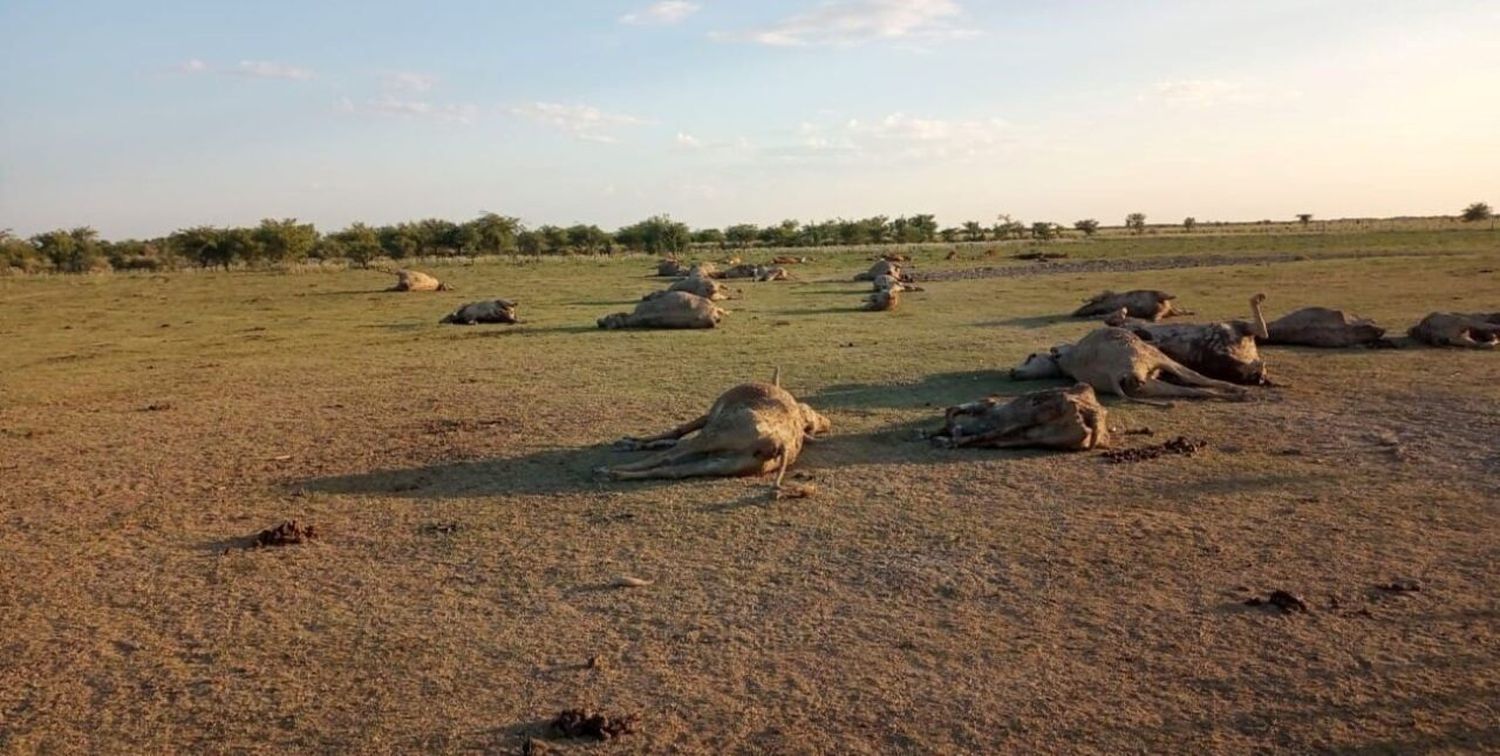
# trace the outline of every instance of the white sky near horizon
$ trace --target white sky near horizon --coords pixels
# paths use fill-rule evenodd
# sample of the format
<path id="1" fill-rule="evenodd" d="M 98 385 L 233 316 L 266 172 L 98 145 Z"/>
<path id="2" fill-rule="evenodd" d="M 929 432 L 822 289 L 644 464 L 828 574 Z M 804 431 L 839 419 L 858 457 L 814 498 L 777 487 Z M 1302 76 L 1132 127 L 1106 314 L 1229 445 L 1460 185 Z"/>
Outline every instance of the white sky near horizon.
<path id="1" fill-rule="evenodd" d="M 1305 211 L 1320 217 L 1453 214 L 1473 200 L 1500 204 L 1500 0 L 1305 0 L 1022 3 L 972 0 L 719 0 L 394 3 L 381 1 L 264 2 L 0 0 L 0 226 L 25 234 L 89 224 L 110 238 L 157 236 L 190 225 L 249 225 L 264 217 L 298 217 L 330 231 L 357 220 L 381 224 L 430 216 L 464 220 L 486 210 L 521 217 L 528 225 L 594 223 L 609 229 L 662 212 L 696 227 L 932 212 L 944 226 L 1008 213 L 1026 221 L 1095 218 L 1112 225 L 1138 210 L 1154 222 L 1284 219 Z"/>

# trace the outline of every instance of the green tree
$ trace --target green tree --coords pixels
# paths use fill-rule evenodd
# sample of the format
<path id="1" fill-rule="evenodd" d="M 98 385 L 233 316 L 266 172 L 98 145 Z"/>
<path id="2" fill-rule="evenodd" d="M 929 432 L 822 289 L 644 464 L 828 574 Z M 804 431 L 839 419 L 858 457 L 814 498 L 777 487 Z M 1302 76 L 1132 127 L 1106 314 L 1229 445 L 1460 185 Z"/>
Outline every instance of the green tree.
<path id="1" fill-rule="evenodd" d="M 16 236 L 11 229 L 2 229 L 0 233 L 0 273 L 7 269 L 13 269 L 25 272 L 35 272 L 44 268 L 46 263 L 36 246 Z"/>
<path id="2" fill-rule="evenodd" d="M 465 224 L 460 232 L 445 231 L 457 249 L 476 255 L 480 254 L 497 255 L 516 251 L 516 236 L 521 228 L 520 220 L 514 217 L 502 216 L 492 212 L 485 212 L 475 219 Z"/>
<path id="3" fill-rule="evenodd" d="M 1461 215 L 1461 219 L 1465 222 L 1477 222 L 1489 220 L 1495 215 L 1490 206 L 1484 202 L 1475 202 L 1465 208 Z"/>
<path id="4" fill-rule="evenodd" d="M 716 228 L 706 228 L 693 232 L 693 242 L 698 244 L 714 246 L 721 248 L 725 247 L 726 239 L 726 235 L 724 231 Z"/>
<path id="5" fill-rule="evenodd" d="M 619 230 L 616 234 L 616 240 L 626 248 L 659 255 L 676 255 L 686 251 L 691 241 L 691 233 L 686 225 L 672 220 L 668 215 L 658 215 Z"/>
<path id="6" fill-rule="evenodd" d="M 517 243 L 518 249 L 521 254 L 534 256 L 542 254 L 545 248 L 545 241 L 540 233 L 535 230 L 524 229 L 517 235 Z"/>
<path id="7" fill-rule="evenodd" d="M 221 266 L 228 271 L 234 259 L 232 248 L 225 243 L 223 230 L 209 226 L 199 226 L 176 231 L 168 237 L 168 243 L 180 256 L 192 260 L 202 267 Z"/>
<path id="8" fill-rule="evenodd" d="M 1047 241 L 1052 239 L 1055 234 L 1055 229 L 1054 224 L 1046 222 L 1034 222 L 1031 227 L 1031 233 L 1033 238 L 1041 241 Z"/>
<path id="9" fill-rule="evenodd" d="M 1146 227 L 1146 216 L 1142 213 L 1137 212 L 1128 214 L 1125 220 L 1125 226 L 1138 235 L 1145 233 Z"/>
<path id="10" fill-rule="evenodd" d="M 454 222 L 441 219 L 426 219 L 415 222 L 422 242 L 422 255 L 454 256 L 463 253 L 465 237 L 463 228 Z"/>
<path id="11" fill-rule="evenodd" d="M 595 225 L 587 225 L 579 224 L 567 228 L 567 239 L 570 247 L 586 254 L 610 253 L 612 245 L 612 236 Z"/>
<path id="12" fill-rule="evenodd" d="M 1184 219 L 1183 226 L 1186 233 L 1192 233 L 1195 229 L 1197 225 L 1197 220 L 1193 217 L 1189 216 Z"/>
<path id="13" fill-rule="evenodd" d="M 279 220 L 271 219 L 263 219 L 253 233 L 265 260 L 273 263 L 290 262 L 298 262 L 308 257 L 320 237 L 313 224 L 300 224 L 293 218 Z"/>
<path id="14" fill-rule="evenodd" d="M 1296 217 L 1300 224 L 1305 227 L 1308 226 L 1313 218 L 1313 214 L 1307 213 L 1296 214 Z"/>
<path id="15" fill-rule="evenodd" d="M 985 240 L 985 230 L 982 224 L 976 221 L 968 221 L 963 224 L 963 233 L 965 241 L 976 242 Z"/>
<path id="16" fill-rule="evenodd" d="M 741 248 L 747 247 L 755 242 L 758 236 L 759 230 L 754 224 L 738 224 L 728 227 L 725 231 L 725 237 L 730 246 Z"/>
<path id="17" fill-rule="evenodd" d="M 952 243 L 959 240 L 961 233 L 961 229 L 954 227 L 943 228 L 939 234 L 940 238 L 946 243 Z"/>
<path id="18" fill-rule="evenodd" d="M 265 257 L 265 251 L 263 246 L 257 238 L 254 229 L 243 227 L 233 227 L 223 230 L 221 238 L 221 242 L 225 247 L 230 260 L 235 260 L 250 264 L 257 263 Z"/>
<path id="19" fill-rule="evenodd" d="M 1082 232 L 1087 237 L 1092 237 L 1098 231 L 1099 223 L 1096 219 L 1084 219 L 1077 221 L 1073 224 L 1074 228 Z"/>
<path id="20" fill-rule="evenodd" d="M 413 224 L 405 223 L 382 226 L 374 229 L 378 238 L 384 255 L 394 260 L 398 260 L 410 257 L 419 256 L 422 248 L 422 241 L 420 232 Z"/>
<path id="21" fill-rule="evenodd" d="M 549 254 L 564 254 L 569 251 L 569 240 L 566 230 L 560 227 L 552 225 L 544 225 L 536 229 L 542 238 L 545 252 Z"/>
<path id="22" fill-rule="evenodd" d="M 83 226 L 67 230 L 60 229 L 35 236 L 30 240 L 41 256 L 48 260 L 54 269 L 60 272 L 75 273 L 88 272 L 104 264 L 103 249 L 97 231 L 90 227 Z"/>
<path id="23" fill-rule="evenodd" d="M 378 236 L 375 230 L 362 222 L 355 222 L 345 229 L 338 232 L 334 237 L 339 244 L 344 258 L 364 268 L 368 268 L 370 262 L 379 257 L 383 250 Z"/>

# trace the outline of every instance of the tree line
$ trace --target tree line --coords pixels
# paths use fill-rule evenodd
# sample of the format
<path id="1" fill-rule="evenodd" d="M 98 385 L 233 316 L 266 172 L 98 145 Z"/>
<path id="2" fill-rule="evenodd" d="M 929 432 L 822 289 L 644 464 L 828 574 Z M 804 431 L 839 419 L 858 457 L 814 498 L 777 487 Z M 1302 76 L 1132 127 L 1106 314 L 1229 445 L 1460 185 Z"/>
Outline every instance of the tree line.
<path id="1" fill-rule="evenodd" d="M 1003 213 L 993 223 L 969 222 L 941 229 L 932 214 L 803 222 L 789 219 L 773 225 L 740 224 L 695 230 L 662 214 L 609 232 L 594 225 L 526 227 L 519 219 L 487 212 L 465 223 L 431 218 L 377 227 L 357 222 L 336 232 L 322 233 L 312 224 L 290 219 L 264 219 L 255 227 L 197 226 L 152 239 L 105 240 L 91 227 L 53 230 L 24 239 L 0 229 L 0 271 L 77 273 L 110 270 L 167 270 L 189 265 L 205 267 L 266 267 L 317 260 L 340 260 L 365 267 L 374 260 L 519 254 L 527 255 L 608 254 L 621 250 L 661 255 L 686 254 L 694 245 L 738 250 L 753 247 L 803 247 L 1003 241 L 1012 239 L 1048 241 L 1071 233 L 1063 225 L 1049 222 L 1025 223 Z M 1487 203 L 1473 203 L 1460 214 L 1464 221 L 1486 220 L 1493 216 Z M 1133 234 L 1145 234 L 1148 227 L 1144 213 L 1127 214 L 1123 227 Z M 1102 228 L 1096 219 L 1083 219 L 1072 223 L 1072 230 L 1091 238 Z M 1190 234 L 1200 224 L 1190 216 L 1180 224 Z M 1311 213 L 1296 216 L 1304 226 L 1312 219 Z"/>

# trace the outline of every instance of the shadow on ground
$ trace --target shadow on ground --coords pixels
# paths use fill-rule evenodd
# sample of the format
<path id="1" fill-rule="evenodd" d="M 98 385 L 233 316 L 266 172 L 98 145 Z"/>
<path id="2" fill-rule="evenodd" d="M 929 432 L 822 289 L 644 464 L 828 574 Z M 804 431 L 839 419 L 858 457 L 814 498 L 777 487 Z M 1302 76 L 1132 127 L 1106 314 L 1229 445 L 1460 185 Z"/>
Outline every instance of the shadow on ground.
<path id="1" fill-rule="evenodd" d="M 1068 322 L 1086 323 L 1088 320 L 1075 318 L 1064 314 L 1049 314 L 1008 318 L 974 323 L 974 327 L 1013 327 L 1031 329 L 1037 329 Z"/>
<path id="2" fill-rule="evenodd" d="M 547 450 L 517 457 L 453 462 L 403 469 L 389 469 L 349 475 L 318 478 L 293 483 L 291 488 L 314 492 L 433 499 L 515 495 L 540 495 L 597 491 L 611 484 L 593 474 L 595 468 L 610 464 L 618 464 L 635 457 L 612 453 L 606 444 L 583 448 Z"/>
<path id="3" fill-rule="evenodd" d="M 914 384 L 848 384 L 831 386 L 806 399 L 810 405 L 822 409 L 932 408 L 939 414 L 946 407 L 983 398 L 991 395 L 1012 396 L 1064 384 L 1060 382 L 1039 381 L 1013 382 L 1005 371 L 982 370 L 933 374 Z"/>

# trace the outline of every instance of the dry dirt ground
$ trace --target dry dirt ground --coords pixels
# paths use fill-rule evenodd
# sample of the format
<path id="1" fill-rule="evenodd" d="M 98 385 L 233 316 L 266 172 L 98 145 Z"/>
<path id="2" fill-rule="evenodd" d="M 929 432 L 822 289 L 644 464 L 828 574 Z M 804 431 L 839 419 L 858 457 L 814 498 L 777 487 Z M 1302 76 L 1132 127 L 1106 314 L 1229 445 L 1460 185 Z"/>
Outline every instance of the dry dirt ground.
<path id="1" fill-rule="evenodd" d="M 1482 234 L 1459 245 L 1396 243 L 1404 254 L 1145 271 L 1091 271 L 933 282 L 893 313 L 859 313 L 861 256 L 824 254 L 793 283 L 743 284 L 722 329 L 705 332 L 600 333 L 592 322 L 655 287 L 647 259 L 432 267 L 457 293 L 382 294 L 388 277 L 368 271 L 0 280 L 0 752 L 508 753 L 534 738 L 561 753 L 1472 752 L 1500 749 L 1500 351 L 1265 349 L 1281 386 L 1248 403 L 1183 403 L 1166 410 L 1106 400 L 1114 427 L 1153 432 L 1118 439 L 1127 448 L 1184 436 L 1208 443 L 1200 454 L 1108 465 L 1100 454 L 936 450 L 918 438 L 948 404 L 1051 385 L 1012 383 L 1003 372 L 1031 351 L 1083 335 L 1092 325 L 1057 317 L 1100 288 L 1167 288 L 1203 318 L 1242 317 L 1249 294 L 1264 289 L 1272 315 L 1309 303 L 1349 307 L 1399 332 L 1431 309 L 1500 310 L 1500 244 Z M 764 480 L 604 483 L 589 471 L 614 459 L 613 438 L 663 429 L 700 413 L 721 390 L 782 366 L 785 385 L 833 419 L 834 433 L 794 467 L 814 496 L 769 502 Z M 546 720 L 573 706 L 640 717 L 639 731 L 599 745 L 551 739 Z M 520 299 L 524 325 L 464 328 L 436 324 L 457 303 L 492 296 Z M 315 541 L 280 548 L 242 549 L 259 530 L 294 518 L 317 529 Z M 1280 588 L 1304 597 L 1306 614 L 1242 603 Z M 932 254 L 925 270 L 995 264 Z M 645 587 L 613 587 L 626 574 L 655 582 Z"/>

